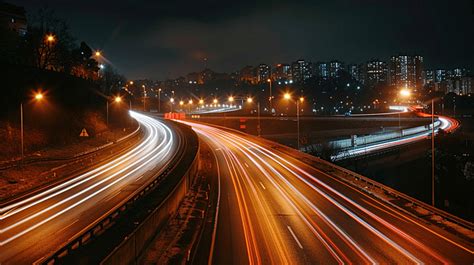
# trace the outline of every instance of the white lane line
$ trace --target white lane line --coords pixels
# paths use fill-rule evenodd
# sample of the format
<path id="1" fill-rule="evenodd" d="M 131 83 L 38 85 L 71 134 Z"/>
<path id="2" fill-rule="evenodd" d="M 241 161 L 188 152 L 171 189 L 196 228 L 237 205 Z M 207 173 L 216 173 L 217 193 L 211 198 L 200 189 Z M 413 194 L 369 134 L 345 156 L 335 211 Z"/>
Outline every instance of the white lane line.
<path id="1" fill-rule="evenodd" d="M 244 162 L 245 165 L 248 169 L 249 167 L 249 165 L 248 164 Z"/>
<path id="2" fill-rule="evenodd" d="M 290 226 L 287 226 L 288 229 L 295 240 L 300 248 L 303 249 L 303 247 L 299 240 L 293 231 Z"/>
<path id="3" fill-rule="evenodd" d="M 265 191 L 266 189 L 266 188 L 262 182 L 260 180 L 259 182 L 260 184 Z"/>

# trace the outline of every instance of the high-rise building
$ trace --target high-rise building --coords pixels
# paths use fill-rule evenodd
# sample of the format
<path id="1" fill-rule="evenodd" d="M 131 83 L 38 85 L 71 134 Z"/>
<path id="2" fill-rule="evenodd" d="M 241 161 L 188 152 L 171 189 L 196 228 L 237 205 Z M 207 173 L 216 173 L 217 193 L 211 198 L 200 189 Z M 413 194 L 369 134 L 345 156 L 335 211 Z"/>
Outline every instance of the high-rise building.
<path id="1" fill-rule="evenodd" d="M 266 64 L 260 64 L 257 68 L 257 81 L 258 83 L 262 83 L 267 82 L 267 81 L 270 77 L 270 66 L 269 66 Z"/>
<path id="2" fill-rule="evenodd" d="M 424 72 L 424 85 L 433 84 L 435 81 L 435 71 L 431 70 L 427 70 L 425 71 Z"/>
<path id="3" fill-rule="evenodd" d="M 348 72 L 352 78 L 358 82 L 363 84 L 364 82 L 363 65 L 357 64 L 349 64 L 348 67 Z"/>
<path id="4" fill-rule="evenodd" d="M 383 61 L 377 59 L 373 59 L 369 61 L 368 61 L 365 66 L 365 76 L 366 74 L 365 81 L 367 85 L 367 86 L 372 88 L 379 85 L 385 85 L 387 82 L 387 78 L 388 72 L 387 63 Z"/>
<path id="5" fill-rule="evenodd" d="M 312 77 L 312 70 L 311 63 L 307 62 L 303 59 L 299 59 L 291 64 L 291 70 L 292 80 L 295 82 L 303 82 L 307 80 Z"/>
<path id="6" fill-rule="evenodd" d="M 341 72 L 344 68 L 344 64 L 342 62 L 335 60 L 330 62 L 329 63 L 329 77 L 332 78 L 339 78 L 340 76 L 340 70 Z"/>
<path id="7" fill-rule="evenodd" d="M 392 56 L 390 60 L 389 73 L 390 85 L 400 87 L 421 88 L 423 84 L 423 57 L 418 55 L 413 56 L 407 55 L 399 55 L 395 56 Z"/>
<path id="8" fill-rule="evenodd" d="M 246 66 L 240 70 L 240 81 L 243 82 L 251 84 L 255 84 L 257 81 L 257 79 L 255 73 L 255 68 L 251 66 Z"/>
<path id="9" fill-rule="evenodd" d="M 435 71 L 435 77 L 434 75 L 435 81 L 435 83 L 439 83 L 443 81 L 446 81 L 446 70 L 442 69 L 439 69 Z"/>
<path id="10" fill-rule="evenodd" d="M 329 64 L 325 62 L 318 62 L 317 65 L 317 72 L 316 70 L 317 76 L 321 79 L 328 79 L 329 77 Z"/>
<path id="11" fill-rule="evenodd" d="M 272 74 L 272 79 L 275 81 L 285 81 L 290 79 L 291 77 L 290 65 L 286 64 L 277 64 Z"/>

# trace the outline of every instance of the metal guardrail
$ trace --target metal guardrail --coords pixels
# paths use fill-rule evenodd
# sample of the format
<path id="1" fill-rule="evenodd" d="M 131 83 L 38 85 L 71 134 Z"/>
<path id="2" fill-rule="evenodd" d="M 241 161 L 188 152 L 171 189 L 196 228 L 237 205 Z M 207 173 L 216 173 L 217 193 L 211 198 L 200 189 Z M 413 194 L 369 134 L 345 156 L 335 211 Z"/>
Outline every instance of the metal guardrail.
<path id="1" fill-rule="evenodd" d="M 37 158 L 39 157 L 31 158 L 27 158 L 24 162 L 23 160 L 23 165 L 43 162 L 66 161 L 79 159 L 86 156 L 93 154 L 101 150 L 111 146 L 114 144 L 119 143 L 123 141 L 132 137 L 138 133 L 140 129 L 140 124 L 136 130 L 129 134 L 124 136 L 116 141 L 110 142 L 101 146 L 67 157 L 53 157 Z M 17 167 L 21 161 L 19 158 L 14 160 L 0 162 L 0 170 L 3 170 L 15 167 Z"/>
<path id="2" fill-rule="evenodd" d="M 471 231 L 474 231 L 474 224 L 468 221 L 425 203 L 407 195 L 403 193 L 397 191 L 376 181 L 370 179 L 364 176 L 324 160 L 311 156 L 309 160 L 316 162 L 321 163 L 338 170 L 348 175 L 353 177 L 357 180 L 362 181 L 373 187 L 377 188 L 390 194 L 403 199 L 411 203 L 412 205 L 420 207 L 432 213 L 439 215 L 445 219 L 456 224 L 461 226 Z M 349 184 L 354 185 L 353 183 L 349 182 L 345 179 Z M 308 154 L 302 153 L 306 156 L 310 156 Z"/>
<path id="3" fill-rule="evenodd" d="M 68 255 L 72 251 L 77 250 L 80 246 L 85 244 L 95 237 L 99 236 L 104 231 L 112 224 L 112 222 L 118 218 L 134 205 L 136 201 L 147 194 L 153 189 L 173 171 L 178 163 L 174 163 L 180 160 L 185 153 L 184 151 L 176 154 L 170 161 L 164 170 L 160 174 L 155 177 L 155 179 L 142 189 L 130 195 L 129 199 L 117 207 L 114 208 L 76 234 L 71 241 L 65 243 L 56 250 L 50 253 L 35 263 L 36 264 L 55 264 L 60 259 Z M 183 143 L 184 137 L 180 134 L 181 142 L 185 146 L 187 146 Z M 173 164 L 172 161 L 175 161 Z"/>
<path id="4" fill-rule="evenodd" d="M 138 135 L 141 129 L 140 124 L 135 131 L 121 138 L 114 142 L 109 143 L 91 150 L 80 153 L 68 158 L 62 159 L 64 161 L 70 161 L 66 163 L 53 168 L 47 171 L 42 172 L 39 176 L 50 175 L 54 175 L 56 171 L 66 167 L 72 166 L 79 163 L 83 165 L 89 162 L 84 160 L 90 160 L 92 163 L 92 158 L 98 155 L 98 152 L 111 147 L 115 147 L 114 143 L 119 143 Z M 61 182 L 66 181 L 71 178 L 66 177 L 50 182 L 45 184 L 38 187 L 32 191 L 24 193 L 21 193 L 15 196 L 6 199 L 2 201 L 0 199 L 0 212 L 3 207 L 14 202 L 19 200 L 23 198 L 42 191 L 48 188 Z M 42 162 L 46 162 L 59 161 L 61 160 L 46 160 Z"/>

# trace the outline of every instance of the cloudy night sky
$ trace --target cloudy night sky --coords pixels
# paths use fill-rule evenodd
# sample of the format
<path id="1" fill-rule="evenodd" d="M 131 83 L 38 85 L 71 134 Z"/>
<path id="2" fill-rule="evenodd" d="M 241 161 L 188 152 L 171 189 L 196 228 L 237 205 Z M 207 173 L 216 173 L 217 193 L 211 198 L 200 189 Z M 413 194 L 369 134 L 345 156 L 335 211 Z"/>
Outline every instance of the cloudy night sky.
<path id="1" fill-rule="evenodd" d="M 149 78 L 154 79 L 172 78 L 208 67 L 219 72 L 235 71 L 246 65 L 256 65 L 260 63 L 276 64 L 282 62 L 290 63 L 300 58 L 312 61 L 339 59 L 346 63 L 361 63 L 372 58 L 388 60 L 389 56 L 400 53 L 419 54 L 425 57 L 426 67 L 454 68 L 459 66 L 474 69 L 474 10 L 472 0 L 411 0 L 389 1 L 363 0 L 355 1 L 261 1 L 257 2 L 244 0 L 228 2 L 207 0 L 201 1 L 149 1 L 142 0 L 117 2 L 113 1 L 9 0 L 8 2 L 25 7 L 29 15 L 42 6 L 48 6 L 54 9 L 59 17 L 66 20 L 78 41 L 84 40 L 93 48 L 100 49 L 119 71 L 131 79 Z"/>

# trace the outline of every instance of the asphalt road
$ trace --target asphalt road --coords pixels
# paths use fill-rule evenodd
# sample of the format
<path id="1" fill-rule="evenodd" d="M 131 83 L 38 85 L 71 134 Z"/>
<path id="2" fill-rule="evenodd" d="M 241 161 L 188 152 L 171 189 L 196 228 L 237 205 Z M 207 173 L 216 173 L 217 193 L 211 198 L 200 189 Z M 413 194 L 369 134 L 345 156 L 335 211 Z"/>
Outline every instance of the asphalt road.
<path id="1" fill-rule="evenodd" d="M 167 166 L 181 147 L 177 135 L 165 124 L 155 119 L 133 112 L 132 116 L 139 122 L 145 133 L 143 140 L 134 147 L 126 152 L 119 154 L 113 159 L 93 167 L 87 172 L 37 194 L 31 196 L 0 209 L 0 264 L 26 264 L 34 262 L 54 252 L 63 244 L 74 238 L 103 216 L 107 215 L 153 180 L 151 177 Z"/>
<path id="2" fill-rule="evenodd" d="M 185 122 L 197 132 L 201 140 L 205 141 L 213 148 L 220 173 L 220 197 L 215 234 L 215 239 L 212 243 L 212 264 L 286 264 L 291 263 L 300 264 L 371 263 L 394 264 L 416 263 L 439 264 L 443 263 L 464 264 L 472 264 L 474 260 L 473 244 L 463 240 L 404 212 L 396 209 L 379 199 L 374 198 L 354 188 L 325 172 L 320 171 L 280 151 L 273 149 L 267 142 L 237 133 L 197 123 Z"/>

